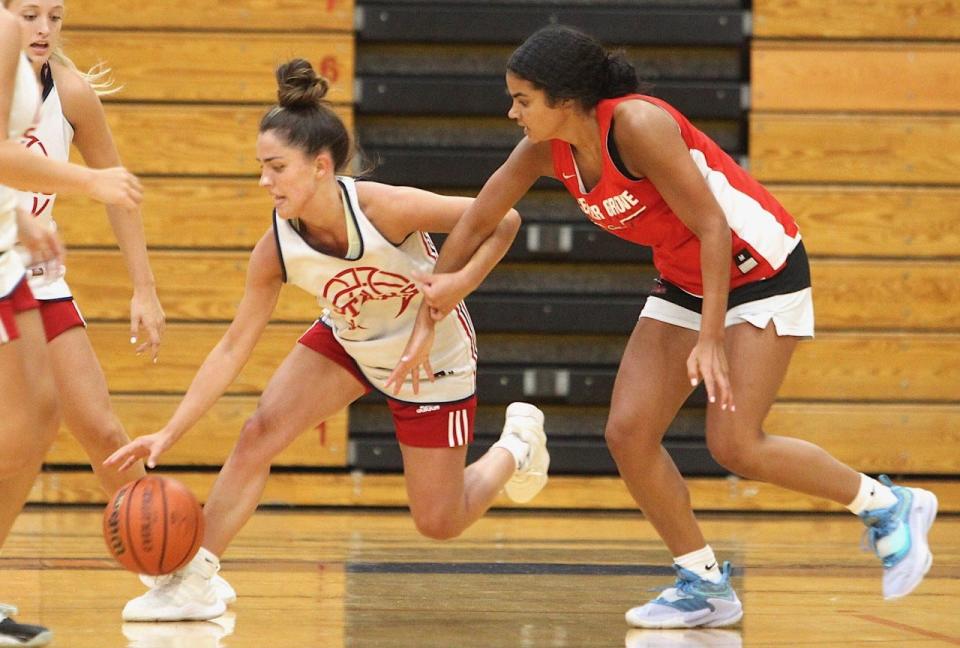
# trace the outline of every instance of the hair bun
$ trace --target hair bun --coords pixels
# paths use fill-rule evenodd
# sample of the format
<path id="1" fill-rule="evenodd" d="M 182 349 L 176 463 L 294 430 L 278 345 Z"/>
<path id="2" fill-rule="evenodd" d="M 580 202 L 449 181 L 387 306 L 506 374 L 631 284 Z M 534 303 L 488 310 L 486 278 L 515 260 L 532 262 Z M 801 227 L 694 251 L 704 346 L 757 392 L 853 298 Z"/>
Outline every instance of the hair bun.
<path id="1" fill-rule="evenodd" d="M 328 91 L 330 85 L 324 77 L 318 76 L 310 63 L 305 59 L 297 58 L 282 64 L 276 69 L 276 75 L 278 86 L 277 94 L 279 105 L 286 109 L 297 110 L 317 108 L 324 103 L 324 98 Z"/>

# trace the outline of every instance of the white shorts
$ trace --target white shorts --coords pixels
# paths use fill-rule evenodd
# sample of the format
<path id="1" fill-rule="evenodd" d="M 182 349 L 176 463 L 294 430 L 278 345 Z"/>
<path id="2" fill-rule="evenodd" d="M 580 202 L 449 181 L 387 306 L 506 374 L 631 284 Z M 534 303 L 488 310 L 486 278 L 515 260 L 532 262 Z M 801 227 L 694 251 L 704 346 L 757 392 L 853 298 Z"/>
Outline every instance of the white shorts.
<path id="1" fill-rule="evenodd" d="M 814 313 L 812 295 L 812 289 L 808 287 L 793 293 L 772 296 L 734 306 L 726 312 L 725 327 L 747 322 L 760 329 L 765 329 L 772 320 L 778 335 L 814 338 Z M 645 317 L 689 329 L 699 331 L 701 324 L 701 315 L 697 312 L 658 297 L 649 296 L 641 312 L 640 318 Z"/>

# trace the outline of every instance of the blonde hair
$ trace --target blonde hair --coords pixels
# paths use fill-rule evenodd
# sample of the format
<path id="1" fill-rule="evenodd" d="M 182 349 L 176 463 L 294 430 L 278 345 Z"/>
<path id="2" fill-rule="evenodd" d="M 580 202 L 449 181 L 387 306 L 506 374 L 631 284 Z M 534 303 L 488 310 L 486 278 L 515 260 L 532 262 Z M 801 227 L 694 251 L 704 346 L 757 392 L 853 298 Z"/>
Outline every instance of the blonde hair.
<path id="1" fill-rule="evenodd" d="M 106 96 L 121 91 L 123 86 L 115 86 L 115 82 L 111 74 L 112 70 L 102 60 L 83 73 L 77 66 L 64 52 L 62 46 L 57 46 L 51 54 L 50 60 L 64 66 L 80 75 L 91 87 L 98 96 Z M 9 8 L 11 0 L 1 0 L 3 8 Z"/>
<path id="2" fill-rule="evenodd" d="M 106 96 L 114 94 L 122 90 L 123 86 L 116 86 L 115 81 L 111 74 L 112 69 L 103 62 L 99 61 L 85 72 L 81 71 L 77 66 L 64 52 L 62 47 L 58 46 L 51 54 L 50 60 L 64 66 L 80 75 L 91 87 L 98 96 Z"/>

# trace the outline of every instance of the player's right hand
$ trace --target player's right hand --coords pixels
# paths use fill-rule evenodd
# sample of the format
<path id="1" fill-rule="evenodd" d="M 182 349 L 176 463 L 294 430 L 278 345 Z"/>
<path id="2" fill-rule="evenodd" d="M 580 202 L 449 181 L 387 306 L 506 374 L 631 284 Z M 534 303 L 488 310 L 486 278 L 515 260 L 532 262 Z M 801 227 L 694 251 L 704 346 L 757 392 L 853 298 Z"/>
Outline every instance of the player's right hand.
<path id="1" fill-rule="evenodd" d="M 115 205 L 129 209 L 134 209 L 141 203 L 143 195 L 143 188 L 139 179 L 123 167 L 112 167 L 114 168 L 94 169 L 89 170 L 94 174 L 88 192 L 91 197 L 102 203 Z"/>
<path id="2" fill-rule="evenodd" d="M 159 432 L 138 437 L 116 451 L 103 462 L 104 467 L 113 468 L 120 472 L 124 472 L 141 459 L 146 459 L 146 467 L 155 468 L 160 455 L 172 446 L 174 439 L 167 432 L 161 431 Z"/>

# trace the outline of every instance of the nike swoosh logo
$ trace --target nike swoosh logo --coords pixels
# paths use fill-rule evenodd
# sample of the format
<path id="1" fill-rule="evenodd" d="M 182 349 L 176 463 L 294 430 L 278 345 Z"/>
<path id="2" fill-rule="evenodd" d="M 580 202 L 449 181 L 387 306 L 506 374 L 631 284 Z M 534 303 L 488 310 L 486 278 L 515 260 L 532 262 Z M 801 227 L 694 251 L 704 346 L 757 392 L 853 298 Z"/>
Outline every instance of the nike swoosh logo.
<path id="1" fill-rule="evenodd" d="M 715 562 L 711 564 L 706 566 L 705 569 L 708 571 L 712 569 L 716 566 L 716 564 Z"/>
<path id="2" fill-rule="evenodd" d="M 571 179 L 577 176 L 575 175 L 577 174 L 569 174 L 571 175 L 566 174 L 562 174 L 562 177 L 565 179 Z"/>

